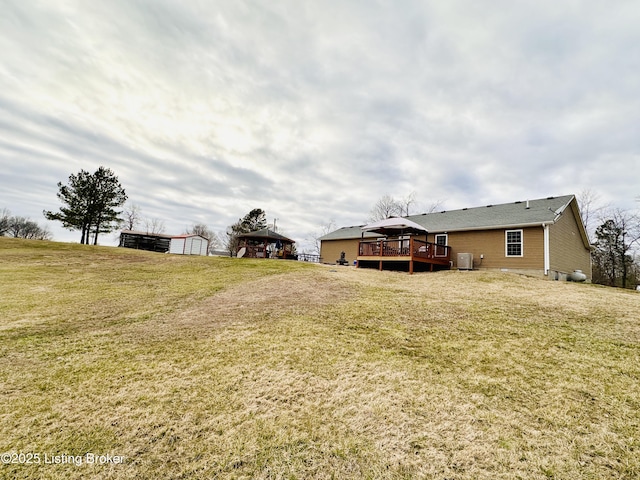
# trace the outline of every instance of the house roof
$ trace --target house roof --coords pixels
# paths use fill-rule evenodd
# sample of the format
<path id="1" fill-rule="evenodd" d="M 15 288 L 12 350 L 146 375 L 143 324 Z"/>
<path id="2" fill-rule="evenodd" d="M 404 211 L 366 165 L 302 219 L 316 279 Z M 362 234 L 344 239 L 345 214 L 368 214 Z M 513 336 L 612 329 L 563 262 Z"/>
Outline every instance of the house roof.
<path id="1" fill-rule="evenodd" d="M 478 207 L 408 216 L 404 217 L 422 226 L 431 233 L 508 228 L 519 228 L 554 223 L 570 204 L 577 220 L 582 227 L 581 232 L 584 242 L 588 247 L 588 240 L 581 221 L 574 195 L 553 197 Z M 362 238 L 362 226 L 353 226 L 339 229 L 320 238 L 320 240 L 333 240 Z M 380 236 L 366 232 L 365 237 L 375 237 Z"/>
<path id="2" fill-rule="evenodd" d="M 384 235 L 382 235 L 371 232 L 363 232 L 362 228 L 365 225 L 359 225 L 357 226 L 343 227 L 327 234 L 319 238 L 320 241 L 327 240 L 349 239 L 372 238 L 378 238 Z"/>
<path id="3" fill-rule="evenodd" d="M 407 218 L 425 227 L 430 233 L 502 228 L 512 228 L 539 225 L 546 223 L 554 223 L 575 197 L 571 194 L 566 196 L 554 197 L 478 207 L 409 216 Z"/>
<path id="4" fill-rule="evenodd" d="M 426 234 L 427 230 L 422 226 L 408 219 L 400 217 L 392 217 L 375 222 L 362 227 L 362 231 L 369 231 L 387 235 L 409 234 L 413 234 L 417 233 Z"/>
<path id="5" fill-rule="evenodd" d="M 243 238 L 247 238 L 265 240 L 272 240 L 274 241 L 279 240 L 285 242 L 291 243 L 295 243 L 295 241 L 284 236 L 267 228 L 256 231 L 242 234 L 238 235 L 238 237 Z"/>

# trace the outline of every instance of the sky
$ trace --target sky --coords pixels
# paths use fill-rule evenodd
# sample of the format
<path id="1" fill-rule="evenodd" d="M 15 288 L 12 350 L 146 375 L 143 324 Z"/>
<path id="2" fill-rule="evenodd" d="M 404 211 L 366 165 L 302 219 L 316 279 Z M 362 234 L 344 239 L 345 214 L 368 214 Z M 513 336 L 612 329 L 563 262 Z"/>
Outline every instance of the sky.
<path id="1" fill-rule="evenodd" d="M 416 192 L 411 214 L 424 212 L 437 201 L 446 210 L 592 191 L 600 201 L 626 210 L 639 207 L 640 183 L 640 6 L 637 0 L 522 0 L 348 0 L 334 1 L 110 0 L 106 2 L 64 0 L 0 0 L 0 207 L 49 227 L 55 240 L 79 242 L 81 236 L 43 218 L 42 210 L 59 210 L 58 184 L 82 169 L 93 172 L 101 165 L 112 169 L 143 217 L 162 220 L 168 234 L 180 234 L 199 222 L 220 233 L 255 207 L 265 210 L 269 222 L 309 252 L 309 240 L 331 220 L 337 227 L 364 223 L 377 200 L 386 194 L 400 199 Z M 117 244 L 116 234 L 102 236 L 101 245 Z"/>

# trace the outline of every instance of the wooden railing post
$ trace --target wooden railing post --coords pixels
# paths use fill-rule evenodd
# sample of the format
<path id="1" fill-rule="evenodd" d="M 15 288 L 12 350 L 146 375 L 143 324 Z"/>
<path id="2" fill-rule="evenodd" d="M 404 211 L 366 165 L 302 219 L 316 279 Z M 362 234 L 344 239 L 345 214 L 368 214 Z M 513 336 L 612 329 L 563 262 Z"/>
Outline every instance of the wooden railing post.
<path id="1" fill-rule="evenodd" d="M 410 261 L 409 269 L 409 273 L 413 275 L 414 267 L 414 263 L 413 256 L 414 252 L 413 247 L 413 236 L 410 236 L 409 243 L 409 252 L 410 258 L 409 263 Z"/>

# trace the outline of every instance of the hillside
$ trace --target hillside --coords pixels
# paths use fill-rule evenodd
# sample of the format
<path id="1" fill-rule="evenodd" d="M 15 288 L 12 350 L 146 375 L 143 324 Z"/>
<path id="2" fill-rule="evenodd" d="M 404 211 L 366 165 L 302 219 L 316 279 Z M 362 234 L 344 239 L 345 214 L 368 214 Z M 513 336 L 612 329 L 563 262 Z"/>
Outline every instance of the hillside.
<path id="1" fill-rule="evenodd" d="M 0 238 L 0 478 L 457 478 L 636 478 L 640 476 L 640 294 L 584 284 L 547 281 L 500 273 L 450 271 L 412 275 L 282 261 L 173 256 L 124 249 Z"/>

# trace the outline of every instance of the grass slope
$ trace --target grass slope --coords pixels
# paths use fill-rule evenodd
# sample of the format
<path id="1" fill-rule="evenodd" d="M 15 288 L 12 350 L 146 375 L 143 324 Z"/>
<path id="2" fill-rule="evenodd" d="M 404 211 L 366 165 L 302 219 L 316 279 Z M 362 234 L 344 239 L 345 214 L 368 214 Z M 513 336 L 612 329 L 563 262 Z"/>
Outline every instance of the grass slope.
<path id="1" fill-rule="evenodd" d="M 0 463 L 0 476 L 4 478 L 516 478 L 637 478 L 640 474 L 640 328 L 638 321 L 640 294 L 581 284 L 550 282 L 505 274 L 477 272 L 445 272 L 414 275 L 318 266 L 294 262 L 172 256 L 130 250 L 0 238 L 0 453 L 39 454 L 39 464 Z M 87 453 L 123 457 L 123 463 L 87 464 Z M 78 456 L 83 462 L 77 466 L 64 456 Z M 29 458 L 3 455 L 3 461 Z"/>

